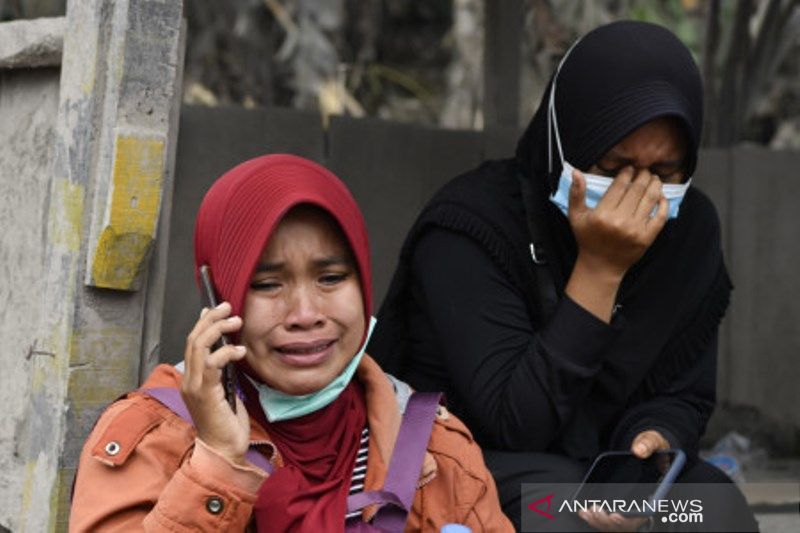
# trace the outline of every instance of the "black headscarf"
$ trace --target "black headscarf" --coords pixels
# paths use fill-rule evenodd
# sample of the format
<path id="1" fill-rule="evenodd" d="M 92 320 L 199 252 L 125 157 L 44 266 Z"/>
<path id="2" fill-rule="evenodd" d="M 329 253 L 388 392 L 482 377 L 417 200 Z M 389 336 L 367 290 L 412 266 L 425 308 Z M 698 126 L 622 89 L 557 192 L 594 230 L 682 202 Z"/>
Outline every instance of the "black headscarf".
<path id="1" fill-rule="evenodd" d="M 624 137 L 647 122 L 662 116 L 673 116 L 679 119 L 685 130 L 687 145 L 686 171 L 689 176 L 695 171 L 702 126 L 703 106 L 703 92 L 700 74 L 688 48 L 668 30 L 655 24 L 631 21 L 620 21 L 597 28 L 580 39 L 568 53 L 558 74 L 555 104 L 561 139 L 567 160 L 577 168 L 586 170 Z M 548 120 L 547 115 L 552 79 L 536 113 L 518 144 L 517 157 L 526 175 L 547 177 Z M 554 140 L 551 147 L 554 169 L 546 182 L 553 191 L 562 168 Z"/>
<path id="2" fill-rule="evenodd" d="M 592 416 L 601 426 L 620 414 L 619 406 L 630 402 L 631 395 L 646 389 L 648 397 L 668 390 L 673 382 L 688 371 L 712 340 L 728 304 L 731 286 L 722 258 L 718 217 L 711 202 L 693 186 L 689 188 L 677 219 L 669 221 L 642 259 L 627 272 L 618 294 L 623 332 L 605 363 L 594 393 L 607 398 L 607 410 L 599 401 Z M 692 175 L 696 167 L 702 125 L 703 93 L 700 73 L 688 49 L 669 30 L 650 23 L 623 21 L 602 26 L 585 35 L 568 53 L 557 76 L 555 102 L 559 131 L 566 161 L 585 171 L 623 138 L 647 122 L 666 116 L 677 118 L 684 129 L 687 149 L 685 167 L 687 177 Z M 529 207 L 546 212 L 551 265 L 560 293 L 569 277 L 578 251 L 567 219 L 547 198 L 557 185 L 561 164 L 554 139 L 550 144 L 553 169 L 548 173 L 548 106 L 552 80 L 537 111 L 517 145 L 516 158 L 519 171 L 533 182 L 535 205 Z"/>
<path id="3" fill-rule="evenodd" d="M 700 73 L 687 47 L 670 31 L 655 24 L 633 21 L 619 21 L 602 26 L 590 32 L 574 44 L 552 78 L 536 112 L 517 145 L 516 160 L 523 175 L 532 181 L 536 196 L 530 210 L 547 213 L 549 232 L 546 243 L 558 285 L 561 290 L 571 272 L 577 250 L 568 220 L 545 199 L 556 189 L 562 168 L 553 130 L 548 137 L 548 106 L 554 78 L 556 82 L 555 109 L 565 159 L 574 166 L 585 171 L 625 137 L 644 124 L 657 118 L 669 116 L 678 119 L 685 134 L 686 145 L 685 174 L 690 177 L 696 168 L 703 118 L 703 91 Z M 646 263 L 680 226 L 687 229 L 690 225 L 669 221 L 661 236 L 640 263 Z M 703 257 L 702 251 L 683 249 L 665 253 L 689 254 L 696 258 Z M 681 209 L 681 221 L 697 216 L 687 206 Z M 717 217 L 709 203 L 706 216 Z M 552 171 L 548 172 L 548 156 L 552 162 Z"/>

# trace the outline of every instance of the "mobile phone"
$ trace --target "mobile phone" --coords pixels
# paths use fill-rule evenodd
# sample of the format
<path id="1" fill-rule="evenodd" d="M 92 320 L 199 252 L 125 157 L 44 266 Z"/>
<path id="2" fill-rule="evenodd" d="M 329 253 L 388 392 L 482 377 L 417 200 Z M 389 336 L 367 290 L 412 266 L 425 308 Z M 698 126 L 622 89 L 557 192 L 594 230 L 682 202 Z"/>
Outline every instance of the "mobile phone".
<path id="1" fill-rule="evenodd" d="M 236 396 L 237 380 L 234 368 L 231 363 L 227 363 L 224 367 L 222 373 L 222 382 L 226 400 L 235 414 L 237 412 L 236 403 Z M 200 278 L 201 280 L 203 305 L 211 309 L 218 305 L 218 301 L 215 293 L 209 265 L 202 265 L 200 268 Z M 217 342 L 212 346 L 211 350 L 215 351 L 223 346 L 231 344 L 224 333 Z"/>
<path id="2" fill-rule="evenodd" d="M 624 516 L 651 516 L 657 502 L 665 497 L 686 462 L 686 455 L 680 448 L 656 451 L 646 459 L 640 459 L 629 451 L 612 451 L 601 453 L 594 461 L 572 499 L 579 501 L 596 500 L 612 501 L 617 500 L 648 502 L 649 505 L 640 505 L 641 510 L 635 511 L 619 512 Z"/>

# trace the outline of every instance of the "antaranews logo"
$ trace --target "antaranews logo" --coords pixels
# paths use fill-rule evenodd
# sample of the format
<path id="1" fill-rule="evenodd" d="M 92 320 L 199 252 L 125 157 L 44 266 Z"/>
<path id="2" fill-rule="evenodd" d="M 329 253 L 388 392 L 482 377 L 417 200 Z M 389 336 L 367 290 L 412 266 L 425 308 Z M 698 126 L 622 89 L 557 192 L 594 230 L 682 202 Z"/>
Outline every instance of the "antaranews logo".
<path id="1" fill-rule="evenodd" d="M 529 504 L 528 503 L 528 508 L 533 511 L 549 519 L 556 519 L 553 515 L 549 513 L 552 505 L 552 499 L 556 496 L 552 493 Z M 539 508 L 539 505 L 545 503 L 546 501 L 548 513 Z"/>
<path id="2" fill-rule="evenodd" d="M 703 523 L 703 506 L 701 500 L 697 499 L 686 500 L 676 499 L 664 499 L 654 500 L 650 499 L 634 500 L 616 499 L 612 500 L 598 499 L 571 500 L 567 499 L 563 501 L 558 511 L 560 513 L 565 511 L 573 513 L 595 509 L 609 514 L 616 513 L 626 516 L 648 516 L 657 514 L 661 516 L 661 521 L 665 523 Z"/>
<path id="3" fill-rule="evenodd" d="M 741 495 L 731 492 L 739 490 L 746 494 L 769 494 L 790 503 L 781 508 L 781 519 L 792 525 L 786 530 L 800 531 L 800 482 L 751 483 L 734 486 L 730 483 L 674 483 L 665 493 L 654 484 L 600 484 L 531 483 L 521 485 L 521 532 L 586 530 L 586 522 L 578 515 L 579 511 L 598 509 L 610 514 L 616 513 L 633 517 L 648 517 L 661 527 L 674 525 L 688 531 L 700 529 L 733 533 L 744 533 L 758 530 L 750 509 L 740 507 L 741 503 L 747 504 Z"/>
<path id="4" fill-rule="evenodd" d="M 577 527 L 586 525 L 578 515 L 580 511 L 602 510 L 608 514 L 617 513 L 624 516 L 641 517 L 650 517 L 663 523 L 686 524 L 701 524 L 704 520 L 703 501 L 698 498 L 687 499 L 665 498 L 657 500 L 651 499 L 655 485 L 631 484 L 595 484 L 591 485 L 565 484 L 546 485 L 542 484 L 524 484 L 522 494 L 523 505 L 521 526 L 523 531 L 574 531 Z"/>

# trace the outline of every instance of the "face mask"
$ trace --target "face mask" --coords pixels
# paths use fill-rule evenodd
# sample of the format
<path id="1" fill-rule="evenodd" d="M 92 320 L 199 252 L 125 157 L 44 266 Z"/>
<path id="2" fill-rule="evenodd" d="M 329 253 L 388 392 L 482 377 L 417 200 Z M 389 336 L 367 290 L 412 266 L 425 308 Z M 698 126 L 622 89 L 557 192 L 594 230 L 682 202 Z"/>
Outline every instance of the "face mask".
<path id="1" fill-rule="evenodd" d="M 560 210 L 564 215 L 568 216 L 569 192 L 573 181 L 572 176 L 574 167 L 565 161 L 558 128 L 555 104 L 556 81 L 561 67 L 574 47 L 577 41 L 567 52 L 558 67 L 554 77 L 548 104 L 548 172 L 552 173 L 552 145 L 551 132 L 555 133 L 556 145 L 562 165 L 562 170 L 556 191 L 551 195 L 550 199 Z M 592 209 L 596 208 L 599 202 L 613 182 L 613 178 L 594 174 L 583 173 L 586 183 L 585 204 Z M 668 218 L 673 219 L 678 216 L 680 205 L 692 180 L 688 179 L 684 184 L 662 184 L 662 192 L 668 202 Z M 658 206 L 653 209 L 651 216 L 655 216 Z"/>
<path id="2" fill-rule="evenodd" d="M 377 320 L 371 316 L 367 336 L 361 348 L 346 367 L 334 380 L 322 389 L 310 394 L 298 396 L 291 395 L 278 391 L 247 376 L 258 392 L 261 406 L 269 422 L 277 422 L 297 418 L 317 411 L 333 402 L 341 393 L 349 383 L 362 358 Z"/>
<path id="3" fill-rule="evenodd" d="M 613 178 L 583 172 L 586 182 L 585 204 L 590 208 L 594 209 L 613 182 Z M 562 164 L 563 169 L 559 179 L 558 188 L 549 199 L 562 211 L 565 217 L 568 213 L 569 193 L 572 183 L 572 177 L 573 167 L 564 160 Z M 683 184 L 662 184 L 662 192 L 668 202 L 668 218 L 673 219 L 678 216 L 680 206 L 692 179 Z M 656 215 L 657 207 L 652 212 L 651 216 Z"/>

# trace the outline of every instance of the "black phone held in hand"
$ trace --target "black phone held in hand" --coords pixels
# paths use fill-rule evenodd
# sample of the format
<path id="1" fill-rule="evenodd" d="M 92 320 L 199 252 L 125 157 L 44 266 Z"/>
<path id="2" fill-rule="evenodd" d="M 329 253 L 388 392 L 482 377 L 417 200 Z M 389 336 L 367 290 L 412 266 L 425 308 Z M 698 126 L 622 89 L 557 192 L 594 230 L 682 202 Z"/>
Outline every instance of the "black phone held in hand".
<path id="1" fill-rule="evenodd" d="M 652 516 L 659 500 L 663 500 L 686 462 L 685 453 L 679 449 L 658 450 L 646 459 L 640 459 L 629 451 L 611 451 L 602 453 L 596 458 L 572 499 L 578 501 L 613 501 L 638 502 L 638 505 L 628 505 L 628 509 L 617 512 L 624 516 L 644 517 Z"/>
<path id="2" fill-rule="evenodd" d="M 200 268 L 200 275 L 202 288 L 201 292 L 204 306 L 210 309 L 217 307 L 218 303 L 212 279 L 209 265 L 202 265 Z M 236 403 L 236 376 L 235 371 L 231 363 L 227 363 L 224 367 L 222 373 L 222 382 L 226 400 L 235 414 L 237 412 Z M 230 343 L 224 333 L 221 337 L 211 348 L 212 352 Z"/>

